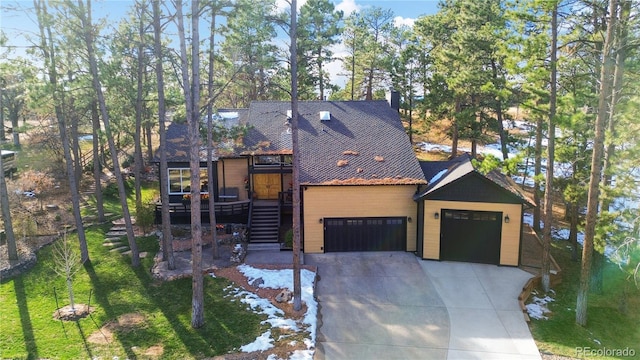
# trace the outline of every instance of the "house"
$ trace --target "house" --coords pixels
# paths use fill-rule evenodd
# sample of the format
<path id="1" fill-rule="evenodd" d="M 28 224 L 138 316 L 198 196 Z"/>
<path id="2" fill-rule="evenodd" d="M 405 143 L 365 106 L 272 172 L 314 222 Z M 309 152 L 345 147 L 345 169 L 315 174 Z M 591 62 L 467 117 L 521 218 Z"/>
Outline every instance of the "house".
<path id="1" fill-rule="evenodd" d="M 304 253 L 315 253 L 345 251 L 411 251 L 426 259 L 475 261 L 517 266 L 519 245 L 516 241 L 524 200 L 510 189 L 474 171 L 469 159 L 457 159 L 450 163 L 436 162 L 431 166 L 418 162 L 396 109 L 384 101 L 306 101 L 299 103 L 299 129 L 302 238 Z M 214 181 L 217 214 L 232 221 L 246 222 L 250 227 L 250 242 L 277 242 L 280 226 L 291 222 L 292 148 L 289 102 L 265 101 L 252 103 L 248 109 L 221 111 L 221 119 L 248 127 L 241 140 L 223 144 L 217 148 L 213 174 L 206 174 L 206 156 L 201 155 L 201 182 Z M 449 238 L 458 238 L 450 229 L 450 217 L 461 217 L 456 211 L 474 211 L 470 216 L 485 210 L 493 220 L 500 217 L 499 233 L 492 227 L 491 241 L 500 243 L 500 258 L 466 257 L 447 254 L 449 241 L 444 246 L 438 241 L 441 228 Z M 161 186 L 169 186 L 173 220 L 189 219 L 188 204 L 181 204 L 181 198 L 190 191 L 186 125 L 170 124 L 167 135 L 168 174 L 162 177 Z M 470 195 L 487 192 L 485 196 L 471 198 L 456 189 L 470 185 L 481 186 Z M 503 214 L 514 221 L 502 226 Z M 469 244 L 451 243 L 454 248 Z M 485 238 L 473 237 L 484 243 Z"/>

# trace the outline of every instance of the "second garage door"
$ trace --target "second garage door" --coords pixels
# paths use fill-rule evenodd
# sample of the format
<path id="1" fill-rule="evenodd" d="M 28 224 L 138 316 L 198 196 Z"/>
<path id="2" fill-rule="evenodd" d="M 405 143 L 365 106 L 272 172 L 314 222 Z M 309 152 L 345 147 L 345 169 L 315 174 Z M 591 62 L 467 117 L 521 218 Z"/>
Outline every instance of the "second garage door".
<path id="1" fill-rule="evenodd" d="M 499 264 L 500 258 L 501 235 L 502 227 L 502 212 L 471 211 L 451 210 L 442 209 L 440 256 L 441 260 L 459 261 L 492 264 Z"/>
<path id="2" fill-rule="evenodd" d="M 378 217 L 374 218 L 324 218 L 324 252 L 367 251 L 401 251 L 406 249 L 406 218 L 398 217 L 389 217 L 381 218 Z"/>

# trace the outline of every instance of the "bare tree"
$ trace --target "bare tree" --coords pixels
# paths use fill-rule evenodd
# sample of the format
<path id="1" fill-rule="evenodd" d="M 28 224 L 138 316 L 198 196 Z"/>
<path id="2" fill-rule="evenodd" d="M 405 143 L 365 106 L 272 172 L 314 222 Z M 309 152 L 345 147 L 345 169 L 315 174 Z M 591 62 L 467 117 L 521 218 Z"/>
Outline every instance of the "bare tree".
<path id="1" fill-rule="evenodd" d="M 166 147 L 166 132 L 165 125 L 166 117 L 163 68 L 163 56 L 161 40 L 160 7 L 160 0 L 153 0 L 153 7 L 154 47 L 157 83 L 158 99 L 159 132 L 160 142 L 159 146 L 160 160 L 160 177 L 161 179 L 168 174 Z M 160 189 L 162 206 L 161 210 L 162 232 L 162 242 L 163 260 L 167 261 L 169 269 L 175 269 L 175 258 L 173 253 L 171 227 L 171 221 L 169 207 L 168 183 L 162 184 Z"/>
<path id="2" fill-rule="evenodd" d="M 98 102 L 105 130 L 118 187 L 118 191 L 121 203 L 126 230 L 128 242 L 131 251 L 132 261 L 132 266 L 136 267 L 140 265 L 139 253 L 135 239 L 131 217 L 127 201 L 126 191 L 118 157 L 117 149 L 112 134 L 109 116 L 103 91 L 99 76 L 97 62 L 94 47 L 93 33 L 91 21 L 91 1 L 87 0 L 87 7 L 85 8 L 83 0 L 78 0 L 77 15 L 81 22 L 83 35 L 86 47 L 89 64 L 89 68 L 92 78 L 93 88 L 97 95 Z"/>
<path id="3" fill-rule="evenodd" d="M 81 264 L 79 260 L 76 252 L 72 247 L 66 233 L 65 233 L 62 238 L 57 240 L 53 248 L 54 265 L 53 269 L 55 273 L 65 278 L 68 292 L 71 310 L 75 311 L 75 306 L 73 284 L 73 277 L 80 269 Z"/>

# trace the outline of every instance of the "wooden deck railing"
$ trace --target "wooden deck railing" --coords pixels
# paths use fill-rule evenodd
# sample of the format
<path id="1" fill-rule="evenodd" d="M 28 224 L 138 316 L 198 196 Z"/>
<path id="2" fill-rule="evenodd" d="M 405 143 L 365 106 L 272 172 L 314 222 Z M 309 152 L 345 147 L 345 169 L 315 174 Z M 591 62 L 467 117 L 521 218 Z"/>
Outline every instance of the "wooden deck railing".
<path id="1" fill-rule="evenodd" d="M 225 215 L 236 215 L 248 213 L 250 205 L 250 200 L 242 200 L 244 201 L 226 202 L 218 202 L 214 204 L 216 214 Z M 180 202 L 178 203 L 169 203 L 169 209 L 171 213 L 191 213 L 190 202 Z M 208 201 L 203 201 L 201 204 L 201 211 L 209 212 L 209 205 Z M 162 205 L 161 203 L 156 203 L 156 211 L 161 211 Z"/>

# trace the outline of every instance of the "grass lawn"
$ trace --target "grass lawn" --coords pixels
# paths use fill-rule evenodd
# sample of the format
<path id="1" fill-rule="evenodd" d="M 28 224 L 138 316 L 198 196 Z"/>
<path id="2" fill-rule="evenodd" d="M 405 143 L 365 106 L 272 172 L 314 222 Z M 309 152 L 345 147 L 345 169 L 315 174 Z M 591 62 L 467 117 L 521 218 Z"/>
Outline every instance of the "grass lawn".
<path id="1" fill-rule="evenodd" d="M 631 358 L 640 359 L 640 291 L 628 277 L 627 273 L 614 264 L 608 263 L 604 275 L 604 290 L 602 294 L 589 294 L 588 325 L 584 327 L 575 324 L 575 311 L 578 286 L 580 275 L 580 262 L 571 262 L 570 253 L 566 241 L 554 241 L 552 254 L 563 270 L 563 282 L 555 288 L 554 302 L 549 304 L 549 308 L 552 312 L 547 320 L 532 320 L 531 329 L 539 349 L 545 352 L 577 358 L 584 358 L 577 352 L 577 348 L 606 349 L 610 350 L 630 348 L 636 352 L 634 357 L 605 356 L 588 357 L 605 359 L 622 358 Z"/>
<path id="2" fill-rule="evenodd" d="M 246 306 L 228 296 L 225 288 L 230 284 L 226 279 L 205 277 L 205 326 L 197 330 L 191 329 L 191 278 L 168 282 L 157 282 L 151 276 L 150 269 L 159 246 L 155 237 L 138 238 L 139 250 L 149 252 L 139 268 L 132 269 L 130 257 L 108 251 L 102 244 L 110 225 L 89 227 L 86 232 L 91 261 L 76 274 L 73 281 L 76 304 L 89 304 L 96 309 L 91 316 L 75 322 L 62 322 L 52 317 L 57 307 L 54 288 L 61 308 L 69 303 L 64 279 L 54 273 L 52 247 L 47 247 L 38 252 L 38 264 L 23 275 L 0 284 L 0 358 L 34 359 L 43 358 L 60 359 L 99 358 L 164 358 L 173 359 L 200 358 L 224 354 L 252 341 L 264 331 L 263 317 L 246 310 Z M 109 343 L 90 341 L 107 336 L 104 326 L 133 314 L 138 321 L 127 325 L 106 327 L 113 333 L 113 341 Z M 107 208 L 115 207 L 111 199 Z"/>

